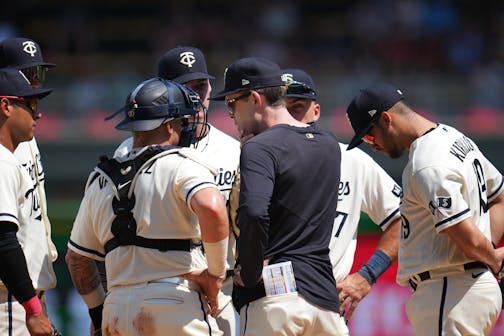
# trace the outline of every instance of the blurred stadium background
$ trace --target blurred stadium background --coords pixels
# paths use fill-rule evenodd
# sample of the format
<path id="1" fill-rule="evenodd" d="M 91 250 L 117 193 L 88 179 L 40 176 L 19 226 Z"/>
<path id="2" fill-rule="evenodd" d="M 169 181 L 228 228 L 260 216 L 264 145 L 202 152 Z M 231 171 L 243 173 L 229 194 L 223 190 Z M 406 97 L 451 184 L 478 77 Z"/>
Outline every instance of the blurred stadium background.
<path id="1" fill-rule="evenodd" d="M 61 253 L 56 268 L 59 280 L 57 289 L 49 293 L 53 319 L 65 335 L 86 335 L 89 322 L 85 308 L 74 292 L 64 261 L 67 240 L 88 173 L 101 154 L 111 154 L 116 145 L 129 135 L 113 129 L 116 121 L 104 122 L 102 118 L 120 108 L 129 91 L 141 81 L 155 75 L 158 58 L 167 50 L 178 45 L 196 45 L 206 54 L 209 72 L 217 78 L 211 82 L 215 92 L 222 88 L 222 75 L 226 65 L 238 58 L 252 55 L 267 57 L 285 67 L 300 67 L 311 73 L 316 83 L 322 107 L 322 125 L 331 129 L 344 141 L 348 141 L 352 133 L 344 114 L 346 106 L 359 89 L 376 80 L 390 81 L 404 91 L 408 103 L 418 111 L 441 122 L 453 125 L 473 137 L 498 168 L 504 171 L 502 149 L 504 142 L 504 1 L 369 0 L 365 1 L 331 0 L 291 1 L 230 1 L 224 0 L 202 1 L 119 0 L 99 1 L 24 0 L 10 3 L 0 14 L 0 39 L 16 36 L 32 37 L 41 45 L 45 60 L 58 64 L 49 74 L 46 85 L 55 91 L 41 103 L 43 118 L 36 129 L 46 171 L 49 212 L 53 227 L 53 236 Z M 411 335 L 404 309 L 409 290 L 395 285 L 393 269 L 376 285 L 376 289 L 360 306 L 350 324 L 353 335 Z M 234 136 L 235 130 L 223 103 L 212 103 L 209 114 L 210 122 Z M 357 264 L 365 262 L 366 253 L 376 245 L 376 231 L 364 216 Z M 399 182 L 405 159 L 391 161 L 378 154 L 371 154 Z M 504 335 L 504 328 L 500 322 L 494 335 Z"/>

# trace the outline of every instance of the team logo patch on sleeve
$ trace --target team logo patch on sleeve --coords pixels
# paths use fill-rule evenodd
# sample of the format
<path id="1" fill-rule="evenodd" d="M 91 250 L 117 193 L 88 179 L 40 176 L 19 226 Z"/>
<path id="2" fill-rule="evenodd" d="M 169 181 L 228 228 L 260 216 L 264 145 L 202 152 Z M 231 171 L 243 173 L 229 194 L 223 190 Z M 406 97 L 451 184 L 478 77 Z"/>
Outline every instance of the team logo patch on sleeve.
<path id="1" fill-rule="evenodd" d="M 451 208 L 452 204 L 452 202 L 451 197 L 438 197 L 435 201 L 431 201 L 429 204 L 429 209 L 433 215 L 435 211 L 439 208 L 443 208 L 447 209 Z"/>
<path id="2" fill-rule="evenodd" d="M 438 198 L 437 199 L 437 204 L 439 208 L 444 208 L 448 209 L 451 208 L 452 202 L 451 197 L 440 197 Z"/>

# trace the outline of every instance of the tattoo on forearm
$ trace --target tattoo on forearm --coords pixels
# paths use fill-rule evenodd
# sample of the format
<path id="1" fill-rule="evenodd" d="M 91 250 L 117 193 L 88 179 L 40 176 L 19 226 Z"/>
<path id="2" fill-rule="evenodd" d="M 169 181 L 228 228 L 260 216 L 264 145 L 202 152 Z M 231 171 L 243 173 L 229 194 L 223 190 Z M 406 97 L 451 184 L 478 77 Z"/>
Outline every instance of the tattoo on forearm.
<path id="1" fill-rule="evenodd" d="M 66 260 L 74 285 L 77 290 L 79 294 L 84 295 L 89 293 L 96 289 L 99 286 L 101 286 L 99 273 L 94 260 L 88 258 L 74 253 L 68 253 Z"/>

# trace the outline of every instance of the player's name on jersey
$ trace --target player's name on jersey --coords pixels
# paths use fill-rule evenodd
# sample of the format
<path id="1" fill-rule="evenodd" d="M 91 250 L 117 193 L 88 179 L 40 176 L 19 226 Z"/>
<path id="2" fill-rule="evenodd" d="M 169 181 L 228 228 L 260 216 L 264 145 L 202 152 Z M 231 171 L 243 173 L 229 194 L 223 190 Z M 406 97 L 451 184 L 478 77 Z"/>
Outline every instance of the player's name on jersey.
<path id="1" fill-rule="evenodd" d="M 450 154 L 454 155 L 454 156 L 462 162 L 463 162 L 466 157 L 468 153 L 475 150 L 475 146 L 472 141 L 468 138 L 464 136 L 454 141 L 450 149 Z"/>

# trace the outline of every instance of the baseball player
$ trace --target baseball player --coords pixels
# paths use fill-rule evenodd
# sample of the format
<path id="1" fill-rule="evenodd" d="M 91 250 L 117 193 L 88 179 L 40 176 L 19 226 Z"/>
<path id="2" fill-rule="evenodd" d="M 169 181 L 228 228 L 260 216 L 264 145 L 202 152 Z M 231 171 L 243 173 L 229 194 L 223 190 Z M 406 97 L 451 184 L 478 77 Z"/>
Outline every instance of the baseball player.
<path id="1" fill-rule="evenodd" d="M 229 195 L 239 162 L 240 148 L 239 142 L 207 122 L 207 113 L 209 106 L 209 99 L 212 88 L 209 79 L 215 78 L 208 74 L 205 57 L 198 48 L 187 46 L 180 46 L 167 51 L 159 61 L 158 66 L 158 76 L 170 80 L 186 85 L 198 93 L 204 104 L 197 115 L 198 126 L 197 131 L 199 139 L 197 150 L 205 154 L 211 164 L 217 168 L 218 174 L 214 177 L 214 182 L 218 186 L 224 201 L 228 203 Z M 220 308 L 217 319 L 220 328 L 226 336 L 236 336 L 235 310 L 232 306 L 231 299 L 233 272 L 236 241 L 234 235 L 230 235 L 229 241 L 228 258 L 226 267 L 227 271 L 227 276 L 222 287 L 223 295 L 220 299 Z M 131 151 L 132 138 L 128 138 L 117 148 L 114 156 L 119 156 Z"/>
<path id="2" fill-rule="evenodd" d="M 365 88 L 352 100 L 347 109 L 347 115 L 356 134 L 347 149 L 351 149 L 364 141 L 391 158 L 399 158 L 405 150 L 409 150 L 409 160 L 402 174 L 403 194 L 400 209 L 402 220 L 398 258 L 397 282 L 401 285 L 409 284 L 414 292 L 406 306 L 406 312 L 416 335 L 489 335 L 500 313 L 502 300 L 498 284 L 493 274 L 499 272 L 504 256 L 504 248 L 494 249 L 491 243 L 489 206 L 496 205 L 502 206 L 504 199 L 504 187 L 503 176 L 487 159 L 472 140 L 452 127 L 442 124 L 437 124 L 419 115 L 404 103 L 402 92 L 389 84 L 379 83 Z"/>
<path id="3" fill-rule="evenodd" d="M 56 276 L 53 269 L 53 263 L 57 258 L 57 251 L 55 246 L 51 239 L 51 227 L 47 212 L 47 204 L 45 190 L 45 174 L 42 163 L 41 156 L 35 136 L 30 140 L 19 144 L 15 150 L 14 154 L 28 172 L 31 178 L 40 201 L 41 215 L 40 221 L 45 228 L 45 234 L 36 237 L 39 239 L 46 240 L 47 247 L 42 250 L 48 252 L 47 259 L 44 267 L 41 271 L 48 280 L 47 290 L 56 287 Z M 44 62 L 41 49 L 37 42 L 31 39 L 17 37 L 6 39 L 0 42 L 0 68 L 6 67 L 20 70 L 29 81 L 34 88 L 40 88 L 45 80 L 48 69 L 53 68 L 55 64 Z M 41 292 L 42 300 L 45 303 L 45 294 Z"/>
<path id="4" fill-rule="evenodd" d="M 38 100 L 48 95 L 53 90 L 33 88 L 27 78 L 20 70 L 4 68 L 0 70 L 0 164 L 1 168 L 0 181 L 0 249 L 0 280 L 0 334 L 12 336 L 31 335 L 52 335 L 52 326 L 43 309 L 43 292 L 54 286 L 55 279 L 53 273 L 49 271 L 49 254 L 45 228 L 42 222 L 42 210 L 40 206 L 40 197 L 32 178 L 13 153 L 20 142 L 29 141 L 33 136 L 34 129 L 41 115 L 37 110 Z"/>
<path id="5" fill-rule="evenodd" d="M 372 286 L 380 275 L 396 260 L 397 256 L 400 223 L 399 206 L 399 200 L 401 189 L 397 184 L 371 157 L 361 150 L 346 151 L 347 145 L 340 143 L 341 153 L 341 175 L 338 190 L 339 195 L 329 249 L 334 276 L 336 280 L 341 304 L 340 313 L 345 314 L 345 318 L 349 319 L 357 305 L 369 292 Z M 284 69 L 282 78 L 288 84 L 286 103 L 287 108 L 294 118 L 305 123 L 316 123 L 320 116 L 320 105 L 317 101 L 317 95 L 313 79 L 305 71 L 298 69 Z M 353 262 L 357 241 L 357 231 L 361 212 L 366 213 L 383 232 L 375 252 L 369 261 L 356 273 L 349 275 Z"/>
<path id="6" fill-rule="evenodd" d="M 255 135 L 243 145 L 240 159 L 241 181 L 238 214 L 239 234 L 237 248 L 238 254 L 233 300 L 236 308 L 240 310 L 240 335 L 309 334 L 348 335 L 348 329 L 339 312 L 339 305 L 335 282 L 328 253 L 328 248 L 338 195 L 333 186 L 339 183 L 340 150 L 338 143 L 330 133 L 298 121 L 291 116 L 285 107 L 285 86 L 281 79 L 281 71 L 277 64 L 263 58 L 249 57 L 234 61 L 225 71 L 224 90 L 211 99 L 225 99 L 230 114 L 242 135 Z M 320 185 L 321 180 L 327 182 Z"/>
<path id="7" fill-rule="evenodd" d="M 196 126 L 187 120 L 199 111 L 200 100 L 197 93 L 180 84 L 154 77 L 138 85 L 129 95 L 124 110 L 125 117 L 115 128 L 133 131 L 133 150 L 126 155 L 113 159 L 103 159 L 91 174 L 86 187 L 86 191 L 72 229 L 66 260 L 76 287 L 89 308 L 95 329 L 102 327 L 103 335 L 222 335 L 214 318 L 218 309 L 217 296 L 225 276 L 225 265 L 228 243 L 228 227 L 227 210 L 213 178 L 218 173 L 198 151 L 186 147 L 194 142 Z M 106 301 L 94 260 L 105 260 L 108 284 Z M 203 256 L 200 241 L 206 251 Z"/>

